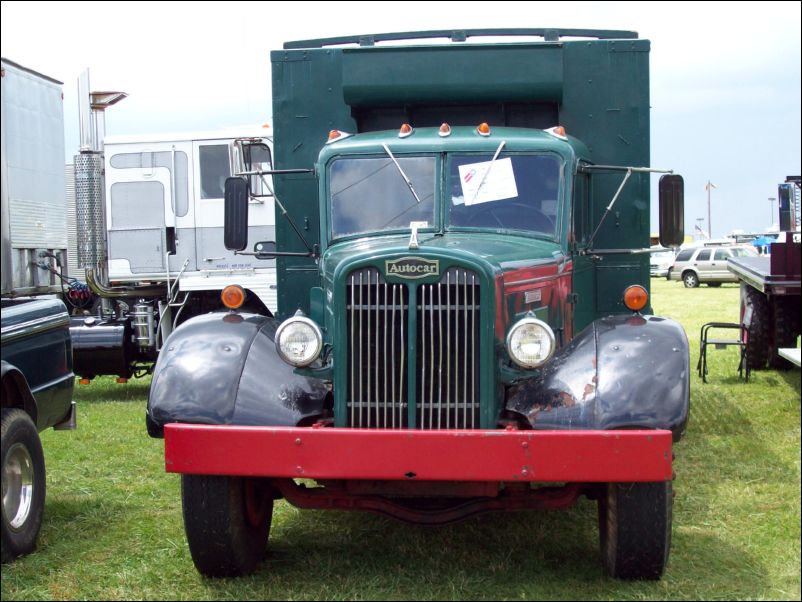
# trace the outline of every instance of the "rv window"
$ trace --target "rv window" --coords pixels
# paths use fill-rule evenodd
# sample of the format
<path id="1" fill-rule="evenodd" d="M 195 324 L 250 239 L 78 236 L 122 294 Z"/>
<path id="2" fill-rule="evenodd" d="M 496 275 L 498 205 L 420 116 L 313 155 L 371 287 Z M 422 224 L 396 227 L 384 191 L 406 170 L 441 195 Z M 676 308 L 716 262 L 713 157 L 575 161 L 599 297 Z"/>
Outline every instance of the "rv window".
<path id="1" fill-rule="evenodd" d="M 220 199 L 224 198 L 224 187 L 225 181 L 231 174 L 229 161 L 228 146 L 224 144 L 222 145 L 199 146 L 200 181 L 201 185 L 201 199 Z"/>

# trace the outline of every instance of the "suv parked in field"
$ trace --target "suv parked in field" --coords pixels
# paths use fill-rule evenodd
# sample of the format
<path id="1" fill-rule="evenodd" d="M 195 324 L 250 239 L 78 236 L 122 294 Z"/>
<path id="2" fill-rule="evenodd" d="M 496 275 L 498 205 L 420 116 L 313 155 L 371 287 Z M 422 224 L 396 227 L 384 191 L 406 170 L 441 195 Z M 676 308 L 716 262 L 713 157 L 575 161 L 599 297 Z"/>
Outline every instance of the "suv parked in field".
<path id="1" fill-rule="evenodd" d="M 737 245 L 729 246 L 708 246 L 688 248 L 680 250 L 668 272 L 667 278 L 671 280 L 682 280 L 686 288 L 696 288 L 702 282 L 712 286 L 719 286 L 723 282 L 737 282 L 737 277 L 727 269 L 727 259 L 731 257 L 757 256 L 757 252 L 752 247 Z"/>

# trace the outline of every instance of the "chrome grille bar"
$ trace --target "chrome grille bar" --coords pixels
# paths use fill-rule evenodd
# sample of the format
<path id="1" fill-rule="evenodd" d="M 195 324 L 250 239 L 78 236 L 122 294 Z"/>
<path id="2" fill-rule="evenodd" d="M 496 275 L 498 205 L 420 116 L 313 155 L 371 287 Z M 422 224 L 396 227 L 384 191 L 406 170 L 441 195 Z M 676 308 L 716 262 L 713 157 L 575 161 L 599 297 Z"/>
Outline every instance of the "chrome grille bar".
<path id="1" fill-rule="evenodd" d="M 402 428 L 409 424 L 404 411 L 408 405 L 404 395 L 404 385 L 406 365 L 406 354 L 405 313 L 408 309 L 408 292 L 405 285 L 387 283 L 376 268 L 366 268 L 350 273 L 347 282 L 346 301 L 348 305 L 346 313 L 348 332 L 347 341 L 350 347 L 346 355 L 349 365 L 347 372 L 350 382 L 346 388 L 348 393 L 346 418 L 349 426 L 360 428 Z"/>
<path id="2" fill-rule="evenodd" d="M 418 359 L 419 397 L 416 401 L 417 427 L 423 429 L 475 428 L 479 423 L 478 373 L 477 340 L 479 329 L 479 282 L 476 274 L 468 270 L 452 268 L 446 271 L 438 283 L 419 285 L 418 322 Z"/>

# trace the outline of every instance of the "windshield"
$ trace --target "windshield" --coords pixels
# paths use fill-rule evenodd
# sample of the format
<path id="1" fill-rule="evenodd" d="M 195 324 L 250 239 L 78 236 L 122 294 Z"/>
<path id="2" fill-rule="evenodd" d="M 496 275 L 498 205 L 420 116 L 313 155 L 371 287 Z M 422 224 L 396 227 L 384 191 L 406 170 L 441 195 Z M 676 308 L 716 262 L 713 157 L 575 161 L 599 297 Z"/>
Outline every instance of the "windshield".
<path id="1" fill-rule="evenodd" d="M 435 157 L 396 157 L 397 163 L 390 156 L 378 158 L 343 158 L 333 161 L 330 168 L 331 214 L 332 238 L 385 230 L 408 229 L 411 221 L 425 222 L 429 228 L 435 226 Z"/>
<path id="2" fill-rule="evenodd" d="M 558 218 L 558 205 L 561 162 L 557 155 L 541 154 L 502 154 L 493 160 L 493 155 L 452 155 L 450 173 L 450 211 L 449 222 L 451 226 L 529 231 L 555 237 Z"/>

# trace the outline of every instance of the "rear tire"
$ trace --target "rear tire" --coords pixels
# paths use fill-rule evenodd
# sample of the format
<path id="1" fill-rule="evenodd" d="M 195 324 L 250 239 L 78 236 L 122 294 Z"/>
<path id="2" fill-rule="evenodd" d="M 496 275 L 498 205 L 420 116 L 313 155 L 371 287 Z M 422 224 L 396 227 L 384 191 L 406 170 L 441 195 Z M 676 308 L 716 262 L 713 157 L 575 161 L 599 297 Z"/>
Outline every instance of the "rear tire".
<path id="1" fill-rule="evenodd" d="M 38 432 L 29 415 L 21 409 L 3 408 L 2 414 L 1 438 L 2 458 L 2 562 L 4 563 L 35 550 L 37 537 L 41 527 L 46 490 L 45 465 L 43 452 Z"/>
<path id="2" fill-rule="evenodd" d="M 699 279 L 696 273 L 691 271 L 683 273 L 682 277 L 685 288 L 695 288 L 699 286 Z"/>
<path id="3" fill-rule="evenodd" d="M 773 343 L 769 360 L 770 367 L 782 370 L 788 370 L 792 368 L 793 364 L 779 355 L 779 349 L 796 347 L 796 340 L 800 330 L 799 319 L 799 297 L 789 298 L 777 295 L 773 300 L 774 320 Z"/>
<path id="4" fill-rule="evenodd" d="M 273 497 L 269 483 L 264 479 L 198 475 L 182 475 L 182 500 L 185 529 L 191 555 L 196 568 L 201 574 L 212 577 L 242 576 L 253 572 L 266 553 L 266 547 L 272 519 Z"/>
<path id="5" fill-rule="evenodd" d="M 747 361 L 749 369 L 754 370 L 764 369 L 769 359 L 770 349 L 770 328 L 771 320 L 770 309 L 767 297 L 756 289 L 742 282 L 741 287 L 741 319 L 742 321 L 748 307 L 752 307 L 752 316 L 748 331 L 746 343 L 747 353 Z"/>
<path id="6" fill-rule="evenodd" d="M 658 579 L 663 575 L 668 560 L 671 538 L 673 497 L 671 481 L 661 482 L 631 483 L 608 483 L 598 502 L 600 537 L 602 560 L 610 576 L 623 579 Z"/>

